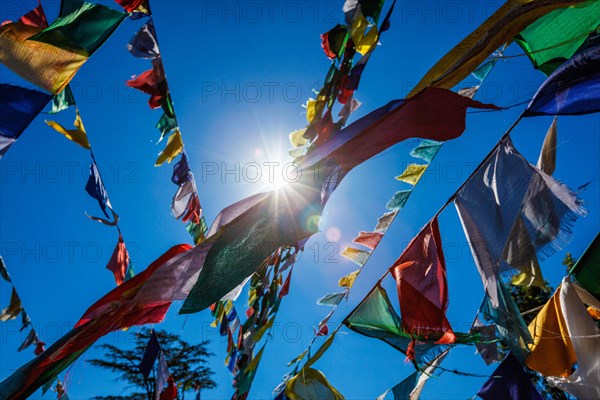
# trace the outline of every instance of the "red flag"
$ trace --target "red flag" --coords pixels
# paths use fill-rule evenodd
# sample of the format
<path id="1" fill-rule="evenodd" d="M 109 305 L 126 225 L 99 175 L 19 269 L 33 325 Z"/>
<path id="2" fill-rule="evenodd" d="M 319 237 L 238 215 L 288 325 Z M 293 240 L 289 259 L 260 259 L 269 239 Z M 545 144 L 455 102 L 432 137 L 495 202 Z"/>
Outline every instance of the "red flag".
<path id="1" fill-rule="evenodd" d="M 166 388 L 164 389 L 160 395 L 160 400 L 173 400 L 177 399 L 177 387 L 172 376 L 169 376 L 168 380 L 168 384 Z"/>
<path id="2" fill-rule="evenodd" d="M 383 236 L 383 232 L 367 232 L 361 231 L 357 237 L 352 241 L 355 243 L 360 244 L 372 250 L 376 248 Z"/>
<path id="3" fill-rule="evenodd" d="M 120 6 L 128 12 L 131 12 L 138 8 L 139 6 L 143 4 L 145 0 L 115 0 Z"/>
<path id="4" fill-rule="evenodd" d="M 38 6 L 24 15 L 19 19 L 19 22 L 25 25 L 31 26 L 39 28 L 47 28 L 48 26 L 47 20 L 44 11 L 42 7 L 41 2 L 38 1 Z"/>
<path id="5" fill-rule="evenodd" d="M 403 327 L 409 333 L 430 338 L 440 343 L 451 343 L 455 342 L 455 336 L 445 314 L 448 303 L 446 269 L 437 219 L 434 219 L 414 238 L 400 257 L 389 270 L 396 279 Z"/>
<path id="6" fill-rule="evenodd" d="M 152 61 L 153 68 L 144 72 L 138 76 L 126 82 L 126 85 L 139 90 L 151 96 L 148 102 L 149 106 L 154 109 L 160 107 L 165 100 L 167 92 L 167 88 L 164 71 L 161 59 L 158 58 Z"/>
<path id="7" fill-rule="evenodd" d="M 129 255 L 122 237 L 120 234 L 119 237 L 118 242 L 111 257 L 106 267 L 109 270 L 113 272 L 115 280 L 117 285 L 121 285 L 125 281 L 125 277 L 127 269 L 129 265 L 130 261 Z"/>

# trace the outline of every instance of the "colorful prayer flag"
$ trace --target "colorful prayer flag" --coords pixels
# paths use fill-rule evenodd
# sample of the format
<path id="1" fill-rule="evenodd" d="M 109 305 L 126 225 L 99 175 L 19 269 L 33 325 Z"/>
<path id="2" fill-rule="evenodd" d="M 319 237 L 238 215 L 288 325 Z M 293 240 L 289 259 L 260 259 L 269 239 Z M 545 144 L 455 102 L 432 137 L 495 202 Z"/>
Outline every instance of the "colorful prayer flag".
<path id="1" fill-rule="evenodd" d="M 587 49 L 577 54 L 557 68 L 544 82 L 537 91 L 525 111 L 525 116 L 552 115 L 577 115 L 591 113 L 600 111 L 600 41 Z"/>
<path id="2" fill-rule="evenodd" d="M 50 45 L 87 57 L 91 56 L 112 34 L 124 19 L 127 14 L 99 4 L 91 3 L 80 1 L 70 2 L 78 7 L 65 15 L 62 14 L 65 10 L 61 8 L 61 14 L 50 26 L 28 39 L 32 41 L 44 42 Z"/>
<path id="3" fill-rule="evenodd" d="M 400 175 L 395 178 L 395 179 L 400 181 L 405 182 L 414 186 L 420 179 L 429 165 L 409 164 L 404 172 Z"/>
<path id="4" fill-rule="evenodd" d="M 125 281 L 126 275 L 127 270 L 130 263 L 129 255 L 122 237 L 120 234 L 119 236 L 118 242 L 108 263 L 106 269 L 110 270 L 114 275 L 115 280 L 117 285 L 121 285 Z"/>
<path id="5" fill-rule="evenodd" d="M 446 268 L 437 219 L 433 219 L 412 241 L 390 269 L 393 276 L 396 280 L 402 319 L 402 326 L 405 331 L 416 336 L 424 336 L 443 344 L 453 343 L 456 338 L 445 314 L 448 304 L 448 292 L 446 276 Z"/>
<path id="6" fill-rule="evenodd" d="M 76 118 L 73 124 L 75 129 L 66 129 L 61 125 L 53 121 L 46 120 L 45 123 L 55 130 L 63 135 L 68 139 L 78 144 L 84 148 L 90 150 L 90 145 L 88 141 L 86 132 L 78 110 L 76 112 Z"/>
<path id="7" fill-rule="evenodd" d="M 485 400 L 507 399 L 508 400 L 541 400 L 543 399 L 532 384 L 528 375 L 526 374 L 518 360 L 510 353 L 496 370 L 492 374 L 489 380 L 485 382 L 476 395 Z"/>
<path id="8" fill-rule="evenodd" d="M 4 24 L 0 28 L 0 62 L 26 80 L 53 94 L 60 93 L 87 60 L 87 56 L 71 52 L 49 44 L 28 39 L 42 31 L 42 27 L 29 25 L 24 21 Z"/>

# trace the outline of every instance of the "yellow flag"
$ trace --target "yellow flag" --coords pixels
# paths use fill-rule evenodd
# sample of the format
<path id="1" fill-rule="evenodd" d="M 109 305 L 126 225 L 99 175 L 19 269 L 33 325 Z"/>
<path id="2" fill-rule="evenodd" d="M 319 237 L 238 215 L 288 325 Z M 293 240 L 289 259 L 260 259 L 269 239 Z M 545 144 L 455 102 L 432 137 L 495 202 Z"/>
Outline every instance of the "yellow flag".
<path id="1" fill-rule="evenodd" d="M 450 89 L 459 83 L 480 65 L 490 55 L 504 44 L 512 41 L 514 37 L 538 19 L 554 10 L 586 1 L 587 0 L 508 0 L 481 25 L 444 56 L 431 68 L 407 97 L 412 97 L 426 87 L 436 87 Z"/>
<path id="2" fill-rule="evenodd" d="M 336 390 L 327 380 L 325 376 L 321 371 L 310 368 L 305 368 L 293 377 L 286 383 L 285 394 L 290 400 L 315 400 L 319 399 L 338 400 L 344 400 L 343 395 Z"/>
<path id="3" fill-rule="evenodd" d="M 80 112 L 76 111 L 76 118 L 73 124 L 76 129 L 66 129 L 61 125 L 53 121 L 45 121 L 48 125 L 63 135 L 68 139 L 74 142 L 87 149 L 90 149 L 90 145 L 88 141 L 86 132 L 79 113 Z"/>
<path id="4" fill-rule="evenodd" d="M 169 163 L 183 151 L 183 144 L 181 134 L 178 128 L 169 136 L 165 149 L 159 154 L 154 166 L 160 166 L 166 161 Z"/>
<path id="5" fill-rule="evenodd" d="M 368 27 L 368 22 L 363 14 L 359 14 L 353 21 L 350 32 L 356 51 L 362 55 L 366 54 L 376 46 L 379 36 L 378 31 L 376 26 L 372 26 L 366 35 L 365 34 Z"/>
<path id="6" fill-rule="evenodd" d="M 357 277 L 361 270 L 357 270 L 343 277 L 338 281 L 338 285 L 341 287 L 350 288 L 352 287 Z"/>
<path id="7" fill-rule="evenodd" d="M 312 123 L 316 117 L 321 115 L 326 104 L 324 96 L 320 96 L 316 99 L 309 99 L 306 106 L 306 115 L 308 123 Z"/>
<path id="8" fill-rule="evenodd" d="M 531 351 L 525 360 L 525 364 L 530 368 L 540 373 L 545 376 L 557 376 L 566 377 L 571 375 L 571 367 L 577 361 L 576 356 L 562 312 L 560 301 L 560 289 L 559 287 L 528 327 L 534 342 L 530 349 Z"/>
<path id="9" fill-rule="evenodd" d="M 295 147 L 299 147 L 305 145 L 307 141 L 303 136 L 306 131 L 306 128 L 302 128 L 304 129 L 297 130 L 290 133 L 289 136 L 290 143 Z"/>
<path id="10" fill-rule="evenodd" d="M 26 25 L 20 22 L 6 24 L 0 27 L 0 62 L 26 80 L 38 86 L 51 93 L 56 94 L 63 90 L 79 69 L 87 60 L 86 56 L 70 52 L 46 43 L 26 39 L 40 32 L 42 28 Z"/>
<path id="11" fill-rule="evenodd" d="M 414 186 L 420 179 L 426 170 L 428 165 L 424 164 L 423 165 L 419 164 L 410 164 L 406 169 L 401 175 L 396 177 L 395 179 L 408 183 Z"/>

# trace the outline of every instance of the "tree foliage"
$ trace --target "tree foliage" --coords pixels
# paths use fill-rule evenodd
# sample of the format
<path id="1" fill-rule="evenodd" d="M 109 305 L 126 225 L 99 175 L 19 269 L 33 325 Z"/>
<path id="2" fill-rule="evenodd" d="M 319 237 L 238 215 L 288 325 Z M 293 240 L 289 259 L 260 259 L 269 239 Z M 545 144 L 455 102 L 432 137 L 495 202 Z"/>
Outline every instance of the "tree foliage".
<path id="1" fill-rule="evenodd" d="M 177 385 L 180 399 L 184 399 L 186 392 L 198 389 L 211 389 L 216 387 L 216 383 L 212 379 L 213 372 L 208 366 L 208 358 L 213 355 L 207 349 L 208 341 L 203 341 L 195 346 L 183 340 L 177 335 L 158 329 L 156 332 L 162 351 L 166 358 L 170 373 L 173 377 Z M 147 380 L 140 371 L 139 366 L 152 332 L 152 329 L 144 328 L 136 336 L 134 348 L 123 349 L 111 344 L 103 344 L 98 347 L 104 350 L 104 356 L 99 359 L 94 359 L 87 361 L 92 365 L 109 370 L 120 375 L 118 380 L 128 384 L 127 389 L 135 390 L 133 393 L 123 396 L 116 396 L 96 397 L 97 399 L 110 400 L 154 400 L 155 392 L 155 384 L 156 376 L 153 370 Z"/>

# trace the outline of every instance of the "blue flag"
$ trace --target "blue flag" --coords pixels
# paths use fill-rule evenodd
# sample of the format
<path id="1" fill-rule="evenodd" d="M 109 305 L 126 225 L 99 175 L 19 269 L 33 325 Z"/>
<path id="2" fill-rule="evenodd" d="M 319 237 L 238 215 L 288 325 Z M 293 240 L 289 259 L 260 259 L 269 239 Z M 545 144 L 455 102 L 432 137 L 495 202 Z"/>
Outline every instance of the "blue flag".
<path id="1" fill-rule="evenodd" d="M 0 158 L 5 154 L 8 149 L 19 137 L 26 128 L 52 98 L 51 95 L 34 90 L 26 89 L 22 87 L 5 84 L 0 84 Z"/>
<path id="2" fill-rule="evenodd" d="M 572 57 L 553 72 L 537 91 L 525 112 L 525 116 L 550 115 L 575 115 L 591 113 L 600 111 L 600 41 Z"/>

